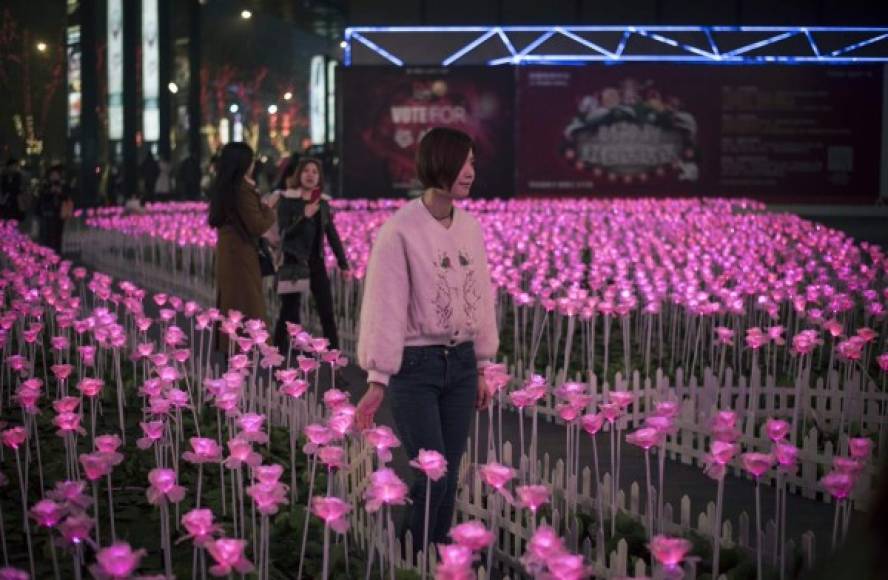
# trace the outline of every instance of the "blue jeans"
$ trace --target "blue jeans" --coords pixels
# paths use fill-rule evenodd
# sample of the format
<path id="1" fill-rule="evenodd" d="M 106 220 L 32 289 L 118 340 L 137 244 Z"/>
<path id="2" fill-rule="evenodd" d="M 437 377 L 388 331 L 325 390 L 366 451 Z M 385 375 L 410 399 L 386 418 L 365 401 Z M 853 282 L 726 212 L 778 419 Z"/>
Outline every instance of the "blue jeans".
<path id="1" fill-rule="evenodd" d="M 431 485 L 429 527 L 429 539 L 431 543 L 448 543 L 447 535 L 453 518 L 460 462 L 465 450 L 477 394 L 478 374 L 473 342 L 452 346 L 405 347 L 401 369 L 391 378 L 387 390 L 395 426 L 405 451 L 411 460 L 417 457 L 420 449 L 439 451 L 447 460 L 447 474 Z M 412 502 L 405 512 L 404 528 L 411 530 L 414 544 L 418 551 L 423 546 L 424 516 L 427 484 L 426 477 L 417 471 L 409 494 Z"/>

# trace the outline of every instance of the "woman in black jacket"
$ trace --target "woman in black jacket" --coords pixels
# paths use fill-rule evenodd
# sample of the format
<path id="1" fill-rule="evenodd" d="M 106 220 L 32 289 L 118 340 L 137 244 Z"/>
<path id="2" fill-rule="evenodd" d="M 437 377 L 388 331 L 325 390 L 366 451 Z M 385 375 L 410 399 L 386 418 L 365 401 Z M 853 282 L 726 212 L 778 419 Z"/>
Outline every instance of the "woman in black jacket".
<path id="1" fill-rule="evenodd" d="M 289 348 L 286 322 L 300 323 L 301 294 L 310 288 L 318 309 L 324 336 L 329 340 L 330 348 L 338 348 L 338 335 L 334 316 L 331 288 L 324 261 L 324 237 L 326 237 L 335 256 L 340 270 L 347 271 L 349 267 L 342 243 L 334 224 L 332 210 L 327 200 L 322 196 L 323 178 L 320 161 L 309 158 L 304 158 L 299 161 L 290 161 L 282 173 L 279 188 L 275 195 L 278 228 L 283 259 L 277 273 L 277 283 L 281 306 L 275 330 L 275 343 L 283 353 Z"/>

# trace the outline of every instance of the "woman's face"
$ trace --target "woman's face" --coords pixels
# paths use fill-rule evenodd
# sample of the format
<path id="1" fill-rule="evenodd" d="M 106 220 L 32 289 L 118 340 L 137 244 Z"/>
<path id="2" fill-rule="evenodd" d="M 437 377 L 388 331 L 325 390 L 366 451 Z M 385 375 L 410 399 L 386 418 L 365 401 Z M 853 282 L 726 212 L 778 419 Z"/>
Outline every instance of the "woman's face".
<path id="1" fill-rule="evenodd" d="M 474 156 L 474 152 L 470 150 L 459 173 L 451 187 L 450 192 L 453 197 L 458 199 L 467 198 L 470 194 L 470 190 L 475 178 Z"/>
<path id="2" fill-rule="evenodd" d="M 320 179 L 320 174 L 318 166 L 314 163 L 308 163 L 303 169 L 299 177 L 299 184 L 302 189 L 311 190 L 318 186 Z"/>

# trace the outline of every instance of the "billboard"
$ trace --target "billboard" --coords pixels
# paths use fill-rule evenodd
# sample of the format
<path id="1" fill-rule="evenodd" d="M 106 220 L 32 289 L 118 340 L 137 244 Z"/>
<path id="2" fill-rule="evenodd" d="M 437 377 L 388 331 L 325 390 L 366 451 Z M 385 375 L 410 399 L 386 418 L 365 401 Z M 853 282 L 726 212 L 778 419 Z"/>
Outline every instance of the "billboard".
<path id="1" fill-rule="evenodd" d="M 343 106 L 342 141 L 343 145 L 343 194 L 349 197 L 402 197 L 419 189 L 415 174 L 415 152 L 421 137 L 433 126 L 448 126 L 465 131 L 474 138 L 477 169 L 473 197 L 501 197 L 510 195 L 514 187 L 513 142 L 514 75 L 511 68 L 462 67 L 446 68 L 400 68 L 367 66 L 340 68 Z"/>
<path id="2" fill-rule="evenodd" d="M 108 94 L 108 124 L 109 140 L 121 140 L 123 136 L 123 6 L 123 0 L 107 0 L 107 56 Z"/>
<path id="3" fill-rule="evenodd" d="M 82 105 L 82 75 L 81 30 L 80 25 L 72 25 L 67 27 L 66 38 L 67 82 L 67 95 L 68 107 L 67 120 L 68 136 L 70 137 L 80 125 Z"/>
<path id="4" fill-rule="evenodd" d="M 159 69 L 158 20 L 158 0 L 142 0 L 142 91 L 144 104 L 143 109 L 143 134 L 145 142 L 156 142 L 160 139 L 159 99 Z"/>
<path id="5" fill-rule="evenodd" d="M 631 64 L 608 66 L 519 68 L 518 77 L 517 195 L 639 195 L 750 196 L 774 202 L 872 202 L 878 191 L 881 138 L 882 67 L 876 66 L 722 66 Z"/>

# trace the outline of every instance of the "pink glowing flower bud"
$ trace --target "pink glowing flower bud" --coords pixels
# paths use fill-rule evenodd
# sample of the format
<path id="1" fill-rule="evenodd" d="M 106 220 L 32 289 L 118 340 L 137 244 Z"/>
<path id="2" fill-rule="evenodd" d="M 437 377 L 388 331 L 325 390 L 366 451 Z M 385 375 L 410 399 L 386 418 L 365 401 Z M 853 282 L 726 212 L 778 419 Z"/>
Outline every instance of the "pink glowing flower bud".
<path id="1" fill-rule="evenodd" d="M 488 392 L 492 395 L 494 395 L 505 387 L 510 382 L 510 377 L 504 364 L 490 364 L 483 368 L 483 373 Z"/>
<path id="2" fill-rule="evenodd" d="M 309 385 L 306 381 L 299 379 L 292 379 L 294 380 L 282 384 L 279 390 L 281 394 L 295 399 L 301 397 L 307 390 Z"/>
<path id="3" fill-rule="evenodd" d="M 857 336 L 861 338 L 866 344 L 873 341 L 878 337 L 878 333 L 871 328 L 867 327 L 862 327 L 857 330 Z"/>
<path id="4" fill-rule="evenodd" d="M 742 453 L 740 458 L 743 468 L 757 479 L 761 477 L 774 463 L 775 459 L 771 454 L 767 454 L 754 452 Z"/>
<path id="5" fill-rule="evenodd" d="M 319 364 L 317 360 L 313 358 L 309 357 L 300 356 L 297 357 L 297 362 L 298 366 L 302 372 L 306 375 L 318 369 L 319 368 Z"/>
<path id="6" fill-rule="evenodd" d="M 12 355 L 7 358 L 7 362 L 12 370 L 22 374 L 26 373 L 29 366 L 28 360 L 24 356 L 20 355 Z"/>
<path id="7" fill-rule="evenodd" d="M 312 424 L 305 427 L 303 431 L 308 441 L 303 450 L 307 454 L 315 454 L 318 448 L 330 442 L 334 436 L 334 432 L 325 425 L 317 424 Z"/>
<path id="8" fill-rule="evenodd" d="M 794 471 L 798 462 L 799 450 L 795 445 L 783 442 L 776 442 L 773 449 L 773 453 L 779 466 L 782 471 Z"/>
<path id="9" fill-rule="evenodd" d="M 528 389 L 519 389 L 509 393 L 510 402 L 517 408 L 522 409 L 533 405 L 537 400 L 534 392 Z"/>
<path id="10" fill-rule="evenodd" d="M 341 534 L 347 532 L 349 527 L 348 514 L 351 509 L 348 503 L 336 497 L 315 497 L 312 499 L 311 512 L 326 523 L 325 524 L 335 531 Z"/>
<path id="11" fill-rule="evenodd" d="M 288 486 L 279 482 L 275 482 L 267 483 L 261 482 L 247 487 L 247 493 L 254 501 L 257 510 L 264 515 L 273 515 L 277 513 L 281 504 L 289 503 L 287 496 Z"/>
<path id="12" fill-rule="evenodd" d="M 334 438 L 341 439 L 351 432 L 354 425 L 355 415 L 356 410 L 354 406 L 344 403 L 339 406 L 334 410 L 332 415 L 328 420 L 327 426 L 333 434 Z"/>
<path id="13" fill-rule="evenodd" d="M 140 449 L 147 449 L 164 436 L 165 424 L 163 421 L 153 421 L 146 423 L 144 422 L 140 422 L 140 426 L 145 436 L 137 440 L 137 447 Z"/>
<path id="14" fill-rule="evenodd" d="M 324 403 L 328 410 L 332 411 L 344 404 L 348 403 L 350 398 L 348 394 L 340 390 L 331 388 L 326 391 L 323 398 Z"/>
<path id="15" fill-rule="evenodd" d="M 715 440 L 710 443 L 710 453 L 714 462 L 719 464 L 724 465 L 730 462 L 739 450 L 739 446 L 733 443 L 723 441 Z"/>
<path id="16" fill-rule="evenodd" d="M 602 416 L 612 425 L 622 414 L 623 410 L 618 403 L 610 402 L 608 403 L 599 403 L 599 409 Z"/>
<path id="17" fill-rule="evenodd" d="M 710 427 L 713 438 L 720 441 L 729 442 L 735 441 L 739 436 L 736 426 L 737 418 L 736 413 L 732 411 L 718 411 L 712 419 Z"/>
<path id="18" fill-rule="evenodd" d="M 734 332 L 729 328 L 721 326 L 722 327 L 716 327 L 714 328 L 716 335 L 718 344 L 726 346 L 733 346 L 733 342 Z"/>
<path id="19" fill-rule="evenodd" d="M 163 501 L 168 501 L 174 503 L 180 502 L 185 496 L 185 488 L 176 484 L 176 474 L 174 470 L 165 468 L 156 468 L 149 471 L 148 478 L 150 485 L 146 493 L 149 503 L 156 505 Z"/>
<path id="20" fill-rule="evenodd" d="M 834 471 L 832 471 L 819 480 L 821 484 L 836 500 L 842 500 L 848 498 L 854 486 L 854 479 L 850 474 Z"/>
<path id="21" fill-rule="evenodd" d="M 226 576 L 235 571 L 241 574 L 246 574 L 252 571 L 254 568 L 253 564 L 245 557 L 244 553 L 247 543 L 245 540 L 225 538 L 208 541 L 204 546 L 207 551 L 216 562 L 209 570 L 212 575 L 217 577 Z"/>
<path id="22" fill-rule="evenodd" d="M 63 516 L 64 512 L 63 506 L 50 499 L 42 499 L 32 506 L 29 512 L 30 517 L 36 521 L 38 525 L 48 528 L 52 528 L 60 521 Z"/>
<path id="23" fill-rule="evenodd" d="M 55 488 L 51 491 L 47 493 L 48 497 L 60 503 L 67 504 L 76 508 L 80 511 L 84 511 L 91 505 L 92 501 L 84 492 L 86 488 L 86 483 L 82 481 L 62 481 L 56 483 Z"/>
<path id="24" fill-rule="evenodd" d="M 229 457 L 224 461 L 224 465 L 230 469 L 235 469 L 240 468 L 243 463 L 253 468 L 261 464 L 261 455 L 253 451 L 251 442 L 239 438 L 235 438 L 228 441 L 227 444 L 229 451 Z"/>
<path id="25" fill-rule="evenodd" d="M 582 410 L 569 403 L 562 403 L 556 406 L 556 412 L 559 418 L 568 423 L 571 423 L 579 417 L 581 411 Z"/>
<path id="26" fill-rule="evenodd" d="M 389 427 L 385 426 L 380 426 L 365 430 L 363 434 L 367 443 L 374 448 L 381 463 L 388 463 L 393 458 L 390 449 L 401 445 L 400 441 Z"/>
<path id="27" fill-rule="evenodd" d="M 50 339 L 51 348 L 58 351 L 62 351 L 68 349 L 70 344 L 69 339 L 65 336 L 55 336 Z"/>
<path id="28" fill-rule="evenodd" d="M 313 338 L 310 343 L 311 349 L 314 353 L 322 354 L 328 350 L 329 344 L 329 340 L 325 338 Z"/>
<path id="29" fill-rule="evenodd" d="M 677 417 L 680 411 L 679 403 L 676 401 L 666 400 L 657 402 L 655 405 L 654 415 L 656 416 L 669 418 L 671 419 Z"/>
<path id="30" fill-rule="evenodd" d="M 376 512 L 384 505 L 404 505 L 407 500 L 408 487 L 395 473 L 394 471 L 388 468 L 384 468 L 378 470 L 371 474 L 371 482 L 364 494 L 365 504 L 365 509 L 369 512 Z"/>
<path id="31" fill-rule="evenodd" d="M 7 566 L 0 568 L 0 580 L 30 580 L 30 575 L 23 570 Z"/>
<path id="32" fill-rule="evenodd" d="M 884 372 L 888 373 L 888 352 L 881 354 L 877 357 L 877 362 L 880 369 Z"/>
<path id="33" fill-rule="evenodd" d="M 554 580 L 581 580 L 590 577 L 591 571 L 589 567 L 585 565 L 582 555 L 564 553 L 566 554 L 558 554 L 548 559 L 546 563 L 549 573 L 548 577 Z"/>
<path id="34" fill-rule="evenodd" d="M 52 405 L 54 410 L 58 413 L 64 413 L 73 412 L 77 410 L 80 404 L 80 399 L 77 397 L 67 396 L 52 402 Z"/>
<path id="35" fill-rule="evenodd" d="M 444 456 L 440 453 L 434 450 L 430 450 L 420 449 L 417 457 L 409 462 L 411 466 L 423 472 L 427 478 L 433 481 L 437 481 L 444 476 L 447 470 L 447 462 Z"/>
<path id="36" fill-rule="evenodd" d="M 197 546 L 202 546 L 211 539 L 213 535 L 222 531 L 222 526 L 213 523 L 214 517 L 211 509 L 193 509 L 182 516 L 181 522 L 188 533 L 187 538 L 191 538 Z"/>
<path id="37" fill-rule="evenodd" d="M 872 450 L 873 444 L 871 439 L 864 437 L 859 438 L 850 438 L 848 444 L 849 448 L 849 452 L 852 458 L 863 461 L 869 460 Z"/>
<path id="38" fill-rule="evenodd" d="M 95 347 L 89 345 L 86 345 L 78 347 L 78 353 L 80 354 L 81 360 L 84 366 L 90 367 L 94 366 L 95 362 L 95 357 L 96 351 Z"/>
<path id="39" fill-rule="evenodd" d="M 622 409 L 626 409 L 635 399 L 635 395 L 631 393 L 624 391 L 611 391 L 609 394 L 609 401 L 618 405 Z"/>
<path id="40" fill-rule="evenodd" d="M 65 412 L 64 413 L 60 413 L 53 419 L 53 423 L 58 429 L 56 432 L 57 435 L 63 437 L 67 435 L 73 435 L 74 433 L 85 434 L 86 432 L 81 426 L 81 414 Z"/>
<path id="41" fill-rule="evenodd" d="M 543 485 L 525 485 L 516 488 L 516 492 L 520 506 L 529 509 L 534 513 L 543 505 L 549 502 L 550 494 L 549 489 Z"/>
<path id="42" fill-rule="evenodd" d="M 283 473 L 283 466 L 276 464 L 266 466 L 262 465 L 254 467 L 252 472 L 255 479 L 261 483 L 268 484 L 277 483 L 280 479 Z"/>
<path id="43" fill-rule="evenodd" d="M 626 435 L 626 441 L 631 444 L 640 447 L 646 451 L 655 446 L 660 444 L 664 438 L 664 433 L 655 428 L 649 427 L 644 427 Z"/>
<path id="44" fill-rule="evenodd" d="M 51 370 L 56 379 L 61 382 L 65 381 L 72 373 L 74 369 L 73 365 L 67 364 L 55 364 L 50 367 Z"/>
<path id="45" fill-rule="evenodd" d="M 116 542 L 109 547 L 101 549 L 96 554 L 96 565 L 90 567 L 91 572 L 98 578 L 105 578 L 114 580 L 131 578 L 133 573 L 139 565 L 141 559 L 146 553 L 145 548 L 133 551 L 129 544 L 124 542 Z"/>
<path id="46" fill-rule="evenodd" d="M 342 447 L 334 446 L 324 446 L 318 450 L 318 460 L 325 465 L 331 470 L 344 468 L 347 465 L 345 456 L 345 452 Z"/>
<path id="47" fill-rule="evenodd" d="M 66 544 L 78 544 L 89 538 L 90 532 L 94 524 L 93 520 L 81 512 L 76 512 L 66 517 L 58 527 Z"/>
<path id="48" fill-rule="evenodd" d="M 857 361 L 861 359 L 863 353 L 863 349 L 865 345 L 864 341 L 858 336 L 855 336 L 840 342 L 836 345 L 835 349 L 838 356 L 841 360 L 850 361 Z"/>
<path id="49" fill-rule="evenodd" d="M 452 544 L 448 545 L 440 544 L 437 546 L 438 552 L 438 562 L 435 574 L 435 580 L 475 580 L 476 576 L 472 568 L 472 564 L 475 558 L 473 551 L 466 547 L 458 544 Z"/>
<path id="50" fill-rule="evenodd" d="M 0 440 L 4 446 L 17 450 L 27 439 L 27 433 L 23 427 L 18 426 L 4 430 L 0 436 Z"/>
<path id="51" fill-rule="evenodd" d="M 485 525 L 478 521 L 470 521 L 455 526 L 449 530 L 449 536 L 458 544 L 476 552 L 483 550 L 492 544 L 494 540 L 494 534 L 486 529 Z"/>
<path id="52" fill-rule="evenodd" d="M 767 437 L 776 443 L 785 439 L 789 432 L 790 427 L 789 423 L 783 420 L 775 419 L 768 419 L 764 425 L 764 429 Z"/>
<path id="53" fill-rule="evenodd" d="M 683 538 L 674 538 L 661 535 L 653 536 L 649 546 L 652 555 L 655 560 L 668 570 L 673 570 L 679 566 L 693 546 L 690 541 Z"/>
<path id="54" fill-rule="evenodd" d="M 479 472 L 484 482 L 498 490 L 506 486 L 515 476 L 515 471 L 514 469 L 495 462 L 491 462 L 479 468 Z"/>
<path id="55" fill-rule="evenodd" d="M 77 388 L 85 397 L 96 397 L 100 395 L 104 384 L 103 380 L 95 378 L 84 378 L 78 383 Z"/>
<path id="56" fill-rule="evenodd" d="M 673 418 L 667 416 L 653 415 L 645 418 L 644 423 L 645 427 L 652 428 L 660 432 L 663 436 L 660 442 L 661 444 L 665 442 L 666 435 L 673 434 L 677 431 L 677 426 L 676 426 Z"/>
<path id="57" fill-rule="evenodd" d="M 525 565 L 530 570 L 537 569 L 538 566 L 544 565 L 550 559 L 566 552 L 563 541 L 551 527 L 543 525 L 538 528 L 529 541 L 527 545 L 525 555 L 522 559 Z"/>
<path id="58" fill-rule="evenodd" d="M 600 431 L 603 426 L 606 417 L 601 413 L 594 414 L 590 413 L 582 416 L 580 419 L 580 423 L 583 429 L 590 435 L 594 436 Z"/>
<path id="59" fill-rule="evenodd" d="M 192 450 L 184 452 L 182 456 L 185 461 L 195 464 L 206 463 L 219 463 L 222 459 L 222 450 L 217 441 L 211 438 L 197 437 L 193 437 L 189 440 Z"/>
<path id="60" fill-rule="evenodd" d="M 89 481 L 96 481 L 104 477 L 110 473 L 111 464 L 103 453 L 92 453 L 90 454 L 82 454 L 78 457 L 82 466 L 83 466 L 86 477 Z"/>
<path id="61" fill-rule="evenodd" d="M 769 339 L 767 335 L 758 327 L 751 327 L 746 330 L 746 335 L 745 340 L 747 347 L 757 351 L 768 343 Z"/>
<path id="62" fill-rule="evenodd" d="M 267 443 L 268 437 L 266 433 L 262 430 L 266 419 L 265 415 L 253 413 L 247 413 L 238 418 L 237 423 L 241 430 L 239 437 L 247 441 L 251 441 L 261 444 Z"/>
<path id="63" fill-rule="evenodd" d="M 855 480 L 857 479 L 862 472 L 864 467 L 863 463 L 855 459 L 843 457 L 834 457 L 832 466 L 834 471 L 846 474 L 850 476 Z"/>
<path id="64" fill-rule="evenodd" d="M 767 334 L 770 341 L 774 342 L 775 345 L 781 346 L 785 344 L 783 336 L 785 329 L 783 326 L 778 325 L 767 328 Z"/>

